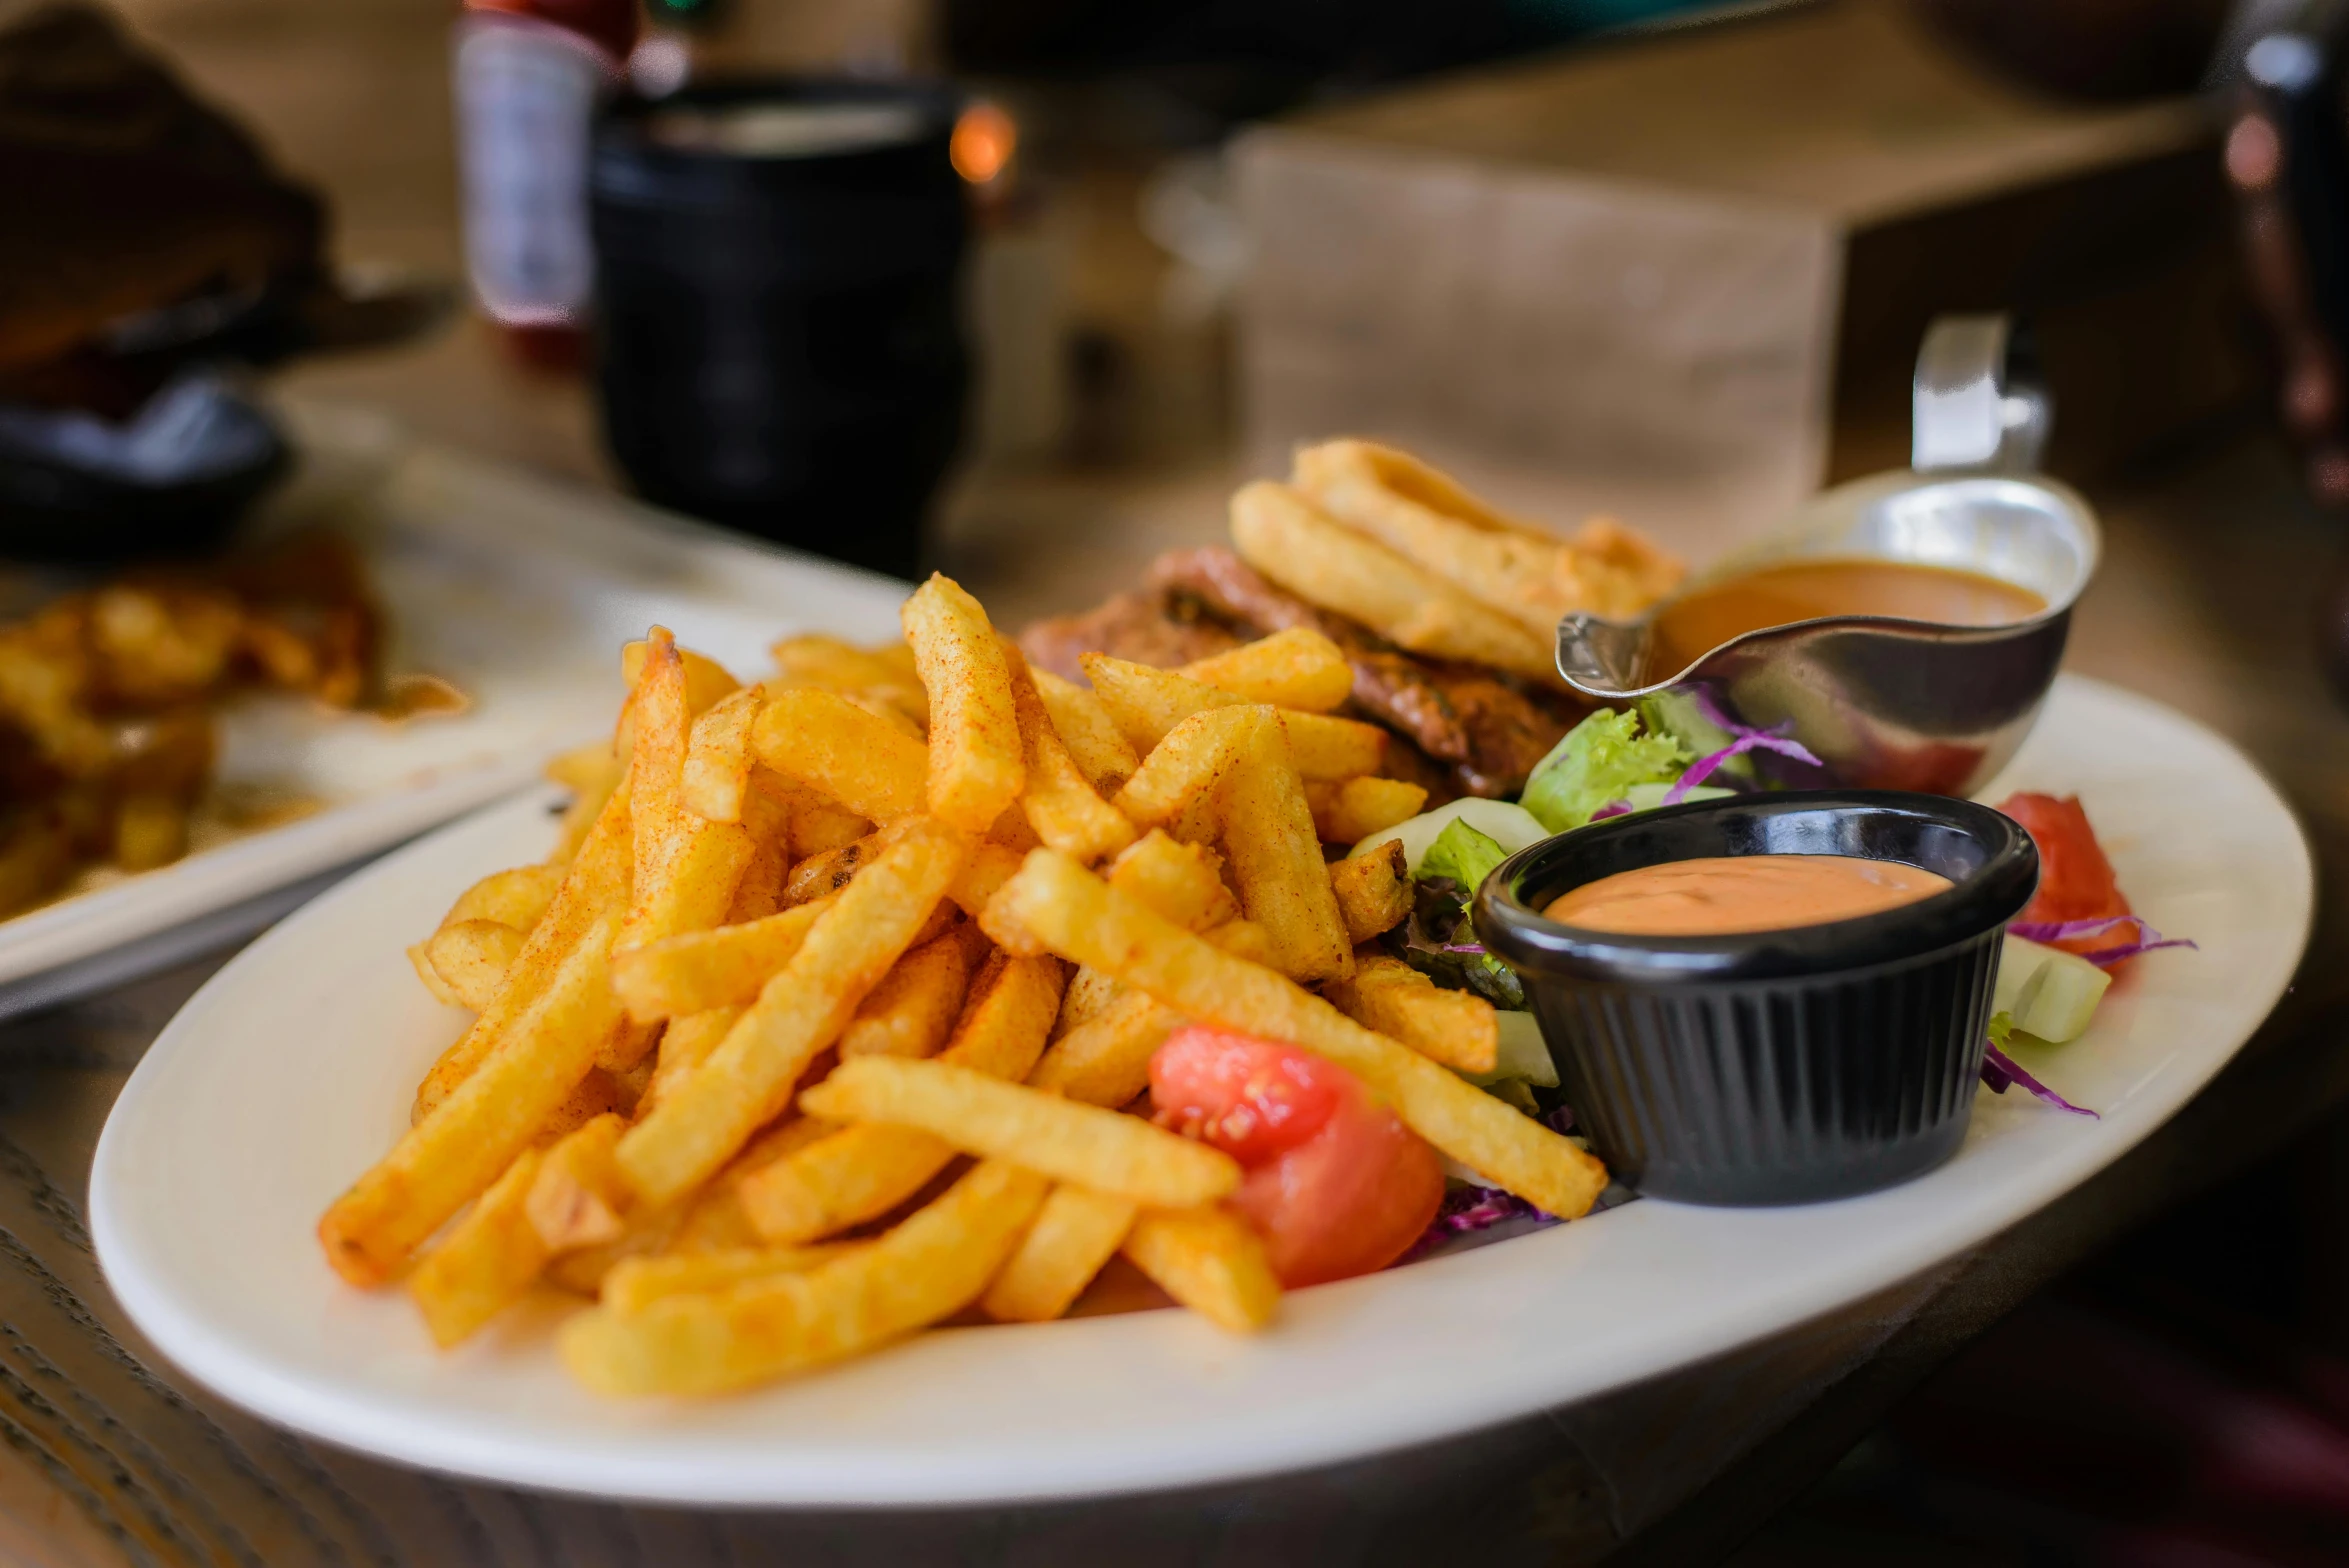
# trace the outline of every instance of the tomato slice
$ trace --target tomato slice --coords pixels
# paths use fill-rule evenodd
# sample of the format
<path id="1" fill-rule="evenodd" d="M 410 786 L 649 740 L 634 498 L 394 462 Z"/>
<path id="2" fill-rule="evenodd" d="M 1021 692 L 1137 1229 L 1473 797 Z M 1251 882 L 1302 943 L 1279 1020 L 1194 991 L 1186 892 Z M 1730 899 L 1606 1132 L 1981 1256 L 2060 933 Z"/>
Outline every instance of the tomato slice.
<path id="1" fill-rule="evenodd" d="M 1406 1252 L 1433 1220 L 1445 1189 L 1441 1163 L 1435 1152 L 1341 1066 L 1291 1045 L 1197 1025 L 1174 1032 L 1152 1059 L 1151 1092 L 1160 1122 L 1231 1153 L 1247 1172 L 1231 1206 L 1251 1221 L 1265 1240 L 1269 1262 L 1284 1286 L 1310 1285 L 1378 1270 Z"/>
<path id="2" fill-rule="evenodd" d="M 2115 918 L 2133 912 L 2077 798 L 2018 792 L 1997 809 L 2026 828 L 2038 849 L 2042 876 L 2033 899 L 2016 918 L 2022 922 L 2061 922 Z M 2094 935 L 2063 939 L 2050 944 L 2083 956 L 2136 941 L 2135 930 L 2123 927 Z"/>

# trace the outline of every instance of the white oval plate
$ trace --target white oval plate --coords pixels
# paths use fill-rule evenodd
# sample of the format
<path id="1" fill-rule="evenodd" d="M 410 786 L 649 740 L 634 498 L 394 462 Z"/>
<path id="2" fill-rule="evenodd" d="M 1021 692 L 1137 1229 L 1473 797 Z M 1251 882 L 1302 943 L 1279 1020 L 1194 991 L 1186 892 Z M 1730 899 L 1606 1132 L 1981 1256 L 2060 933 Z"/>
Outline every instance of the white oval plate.
<path id="1" fill-rule="evenodd" d="M 472 1477 L 609 1497 L 727 1505 L 928 1504 L 1069 1497 L 1212 1482 L 1337 1461 L 1458 1433 L 1599 1393 L 1758 1338 L 1872 1293 L 1990 1236 L 2084 1180 L 2152 1131 L 2223 1066 L 2281 996 L 2304 946 L 2311 909 L 2311 862 L 2292 814 L 2251 765 L 2223 740 L 2143 698 L 2068 677 L 2000 790 L 2022 786 L 2082 795 L 2139 911 L 2201 949 L 2152 955 L 2113 991 L 2089 1036 L 2030 1063 L 2099 1122 L 1984 1093 L 1960 1155 L 1923 1179 L 1863 1198 L 1782 1210 L 1709 1209 L 1644 1200 L 1584 1221 L 1290 1297 L 1273 1331 L 1241 1341 L 1177 1311 L 934 1332 L 882 1354 L 747 1396 L 699 1402 L 605 1402 L 571 1384 L 546 1343 L 553 1301 L 518 1312 L 454 1354 L 437 1354 L 403 1294 L 347 1289 L 327 1270 L 311 1233 L 319 1213 L 404 1127 L 413 1085 L 463 1020 L 424 995 L 402 952 L 475 877 L 544 852 L 546 800 L 510 802 L 448 828 L 343 884 L 251 947 L 198 993 L 159 1039 L 121 1095 L 97 1150 L 90 1202 L 98 1251 L 111 1285 L 144 1332 L 194 1377 L 265 1417 L 356 1450 Z"/>

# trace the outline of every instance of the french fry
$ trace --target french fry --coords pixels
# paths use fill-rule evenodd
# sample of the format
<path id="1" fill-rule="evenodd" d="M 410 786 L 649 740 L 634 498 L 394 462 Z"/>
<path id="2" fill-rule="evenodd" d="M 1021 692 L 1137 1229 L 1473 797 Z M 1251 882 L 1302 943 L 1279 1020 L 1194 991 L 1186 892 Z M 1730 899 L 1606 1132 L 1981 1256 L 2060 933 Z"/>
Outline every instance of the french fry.
<path id="1" fill-rule="evenodd" d="M 1251 716 L 1236 746 L 1237 758 L 1220 783 L 1225 852 L 1246 918 L 1263 929 L 1272 944 L 1273 967 L 1303 983 L 1349 975 L 1353 967 L 1352 950 L 1300 781 L 1292 762 L 1280 712 L 1267 706 L 1226 710 Z"/>
<path id="2" fill-rule="evenodd" d="M 882 843 L 880 833 L 874 832 L 846 845 L 811 856 L 791 866 L 780 893 L 781 903 L 787 907 L 822 898 L 846 886 L 867 856 L 878 851 Z"/>
<path id="3" fill-rule="evenodd" d="M 802 635 L 780 639 L 769 649 L 784 683 L 813 685 L 885 702 L 926 729 L 928 721 L 928 699 L 904 644 L 877 650 L 860 649 L 837 638 L 821 635 Z"/>
<path id="4" fill-rule="evenodd" d="M 1005 643 L 1004 651 L 1024 755 L 1026 781 L 1018 805 L 1041 842 L 1085 862 L 1117 854 L 1135 841 L 1136 831 L 1127 818 L 1098 794 L 1056 731 L 1015 645 Z"/>
<path id="5" fill-rule="evenodd" d="M 793 864 L 840 847 L 866 836 L 875 829 L 870 820 L 841 809 L 811 793 L 799 791 L 799 797 L 792 801 L 788 860 Z M 783 778 L 771 770 L 763 770 L 770 777 Z M 796 790 L 796 786 L 785 783 L 783 787 Z"/>
<path id="6" fill-rule="evenodd" d="M 1675 587 L 1682 573 L 1679 561 L 1626 531 L 1597 520 L 1572 542 L 1519 523 L 1480 501 L 1445 474 L 1405 452 L 1360 440 L 1337 440 L 1298 450 L 1292 482 L 1335 518 L 1547 638 L 1565 614 L 1586 610 L 1617 619 L 1634 616 Z"/>
<path id="7" fill-rule="evenodd" d="M 1112 977 L 1090 968 L 1080 968 L 1073 973 L 1068 983 L 1062 1007 L 1054 1025 L 1051 1037 L 1055 1042 L 1108 1008 L 1122 993 L 1122 989 Z"/>
<path id="8" fill-rule="evenodd" d="M 822 898 L 753 922 L 679 934 L 614 955 L 612 984 L 631 1017 L 642 1021 L 675 1018 L 752 1001 L 767 982 L 789 964 L 832 901 Z"/>
<path id="9" fill-rule="evenodd" d="M 975 919 L 991 899 L 995 891 L 1019 869 L 1023 856 L 1001 845 L 982 843 L 975 847 L 968 862 L 949 889 L 948 896 L 967 914 Z"/>
<path id="10" fill-rule="evenodd" d="M 932 1055 L 945 1043 L 962 1007 L 970 969 L 963 942 L 948 934 L 910 950 L 868 995 L 842 1034 L 838 1048 L 843 1060 L 874 1054 L 917 1058 Z"/>
<path id="11" fill-rule="evenodd" d="M 1324 842 L 1350 846 L 1419 814 L 1427 798 L 1427 790 L 1421 786 L 1394 779 L 1361 776 L 1333 785 L 1308 785 L 1308 795 L 1318 836 Z"/>
<path id="12" fill-rule="evenodd" d="M 886 823 L 925 812 L 928 749 L 898 728 L 835 693 L 802 687 L 771 692 L 753 727 L 753 745 L 763 764 L 858 817 Z"/>
<path id="13" fill-rule="evenodd" d="M 1143 829 L 1164 829 L 1179 841 L 1196 843 L 1217 837 L 1222 825 L 1217 810 L 1218 786 L 1237 762 L 1255 720 L 1255 709 L 1217 706 L 1182 720 L 1153 748 L 1116 798 L 1115 806 Z"/>
<path id="14" fill-rule="evenodd" d="M 1229 1156 L 1133 1117 L 1053 1096 L 945 1062 L 869 1057 L 843 1063 L 827 1080 L 801 1094 L 808 1113 L 849 1122 L 878 1122 L 921 1129 L 971 1154 L 1016 1162 L 1040 1173 L 1158 1207 L 1183 1207 L 1215 1201 L 1236 1189 L 1241 1172 Z"/>
<path id="15" fill-rule="evenodd" d="M 418 1263 L 407 1285 L 437 1345 L 445 1349 L 464 1340 L 525 1294 L 544 1268 L 550 1254 L 527 1217 L 527 1200 L 543 1158 L 539 1150 L 527 1149 L 518 1154 L 445 1237 Z"/>
<path id="16" fill-rule="evenodd" d="M 156 791 L 137 791 L 124 794 L 117 803 L 112 861 L 126 871 L 148 870 L 176 861 L 188 851 L 189 806 L 175 794 Z"/>
<path id="17" fill-rule="evenodd" d="M 525 1203 L 526 1215 L 548 1254 L 611 1242 L 620 1236 L 628 1196 L 613 1164 L 612 1152 L 627 1123 L 618 1114 L 606 1113 L 585 1123 L 549 1148 L 532 1182 Z"/>
<path id="18" fill-rule="evenodd" d="M 930 814 L 973 835 L 982 835 L 1019 796 L 1026 781 L 1019 722 L 1003 648 L 981 605 L 953 581 L 935 573 L 906 602 L 900 616 L 929 700 L 931 721 L 926 795 Z"/>
<path id="19" fill-rule="evenodd" d="M 689 649 L 677 648 L 676 652 L 682 664 L 685 680 L 684 694 L 688 716 L 697 716 L 740 687 L 740 682 L 718 662 Z M 650 638 L 623 645 L 621 663 L 624 682 L 632 689 L 638 684 L 650 654 Z"/>
<path id="20" fill-rule="evenodd" d="M 1088 781 L 1105 797 L 1113 796 L 1139 765 L 1139 759 L 1095 694 L 1051 672 L 1031 668 L 1031 676 L 1054 727 Z"/>
<path id="21" fill-rule="evenodd" d="M 1184 928 L 1198 932 L 1220 924 L 1239 914 L 1239 904 L 1223 881 L 1216 851 L 1203 845 L 1181 843 L 1155 828 L 1116 858 L 1106 872 L 1109 882 Z"/>
<path id="22" fill-rule="evenodd" d="M 1552 633 L 1539 632 L 1459 591 L 1391 550 L 1345 527 L 1298 490 L 1261 480 L 1237 491 L 1230 504 L 1230 534 L 1239 553 L 1256 571 L 1308 601 L 1361 622 L 1411 652 L 1489 665 L 1557 687 L 1564 685 L 1553 664 Z"/>
<path id="23" fill-rule="evenodd" d="M 1343 705 L 1351 695 L 1354 674 L 1342 651 L 1324 633 L 1300 625 L 1183 666 L 1175 673 L 1235 695 L 1245 701 L 1313 713 L 1328 713 Z"/>
<path id="24" fill-rule="evenodd" d="M 731 692 L 694 720 L 682 768 L 680 798 L 686 809 L 707 820 L 726 823 L 742 822 L 754 761 L 750 737 L 764 699 L 760 689 L 752 687 Z"/>
<path id="25" fill-rule="evenodd" d="M 982 922 L 988 932 L 1022 932 L 1068 960 L 1101 969 L 1195 1020 L 1304 1046 L 1352 1070 L 1420 1135 L 1463 1165 L 1554 1216 L 1578 1219 L 1607 1183 L 1605 1167 L 1573 1143 L 1393 1040 L 1371 1032 L 1272 970 L 1238 959 L 1160 917 L 1065 857 L 1038 849 L 992 901 Z"/>
<path id="26" fill-rule="evenodd" d="M 1322 986 L 1322 995 L 1342 1012 L 1364 1026 L 1458 1072 L 1490 1074 L 1497 1066 L 1498 1028 L 1495 1010 L 1489 1002 L 1468 992 L 1437 987 L 1432 980 L 1398 959 L 1366 951 L 1358 955 L 1354 976 Z"/>
<path id="27" fill-rule="evenodd" d="M 686 810 L 681 795 L 694 720 L 689 713 L 684 664 L 667 630 L 654 627 L 632 699 L 637 724 L 631 775 L 632 899 L 616 945 L 625 952 L 682 931 L 706 929 L 722 920 L 754 847 L 747 831 L 734 821 L 716 821 Z"/>
<path id="28" fill-rule="evenodd" d="M 852 1252 L 860 1243 L 831 1243 L 799 1247 L 759 1247 L 695 1253 L 629 1257 L 616 1261 L 600 1282 L 599 1299 L 606 1308 L 623 1315 L 640 1311 L 654 1301 L 677 1295 L 712 1293 L 786 1273 L 801 1273 Z"/>
<path id="29" fill-rule="evenodd" d="M 1415 885 L 1409 874 L 1407 860 L 1400 840 L 1392 840 L 1368 852 L 1329 864 L 1326 873 L 1349 939 L 1357 946 L 1402 923 L 1411 913 Z"/>
<path id="30" fill-rule="evenodd" d="M 1146 757 L 1183 721 L 1211 709 L 1250 705 L 1246 699 L 1182 675 L 1096 654 L 1085 654 L 1081 660 L 1097 696 L 1134 749 Z M 1378 771 L 1384 762 L 1387 732 L 1371 724 L 1322 714 L 1289 711 L 1283 715 L 1300 775 L 1311 780 L 1341 780 Z"/>
<path id="31" fill-rule="evenodd" d="M 495 1049 L 328 1210 L 318 1230 L 330 1263 L 354 1284 L 373 1285 L 389 1277 L 411 1252 L 503 1171 L 595 1063 L 597 1053 L 622 1015 L 607 978 L 617 915 L 607 911 L 563 956 L 548 985 L 503 1033 Z"/>
<path id="32" fill-rule="evenodd" d="M 737 1193 L 744 1213 L 761 1237 L 774 1244 L 807 1241 L 880 1217 L 912 1197 L 953 1159 L 953 1146 L 917 1129 L 882 1124 L 848 1127 L 741 1178 Z M 1002 1079 L 1022 1079 L 1035 1067 L 1060 999 L 1062 968 L 1056 959 L 999 957 L 991 961 L 970 987 L 970 1000 L 940 1061 Z"/>
<path id="33" fill-rule="evenodd" d="M 524 932 L 491 919 L 466 919 L 445 925 L 422 946 L 425 960 L 446 988 L 446 998 L 480 1012 L 495 1001 L 506 974 L 527 940 Z"/>
<path id="34" fill-rule="evenodd" d="M 551 760 L 545 770 L 547 778 L 571 790 L 573 798 L 561 817 L 557 843 L 547 860 L 558 869 L 574 856 L 621 780 L 623 766 L 609 743 L 599 743 L 569 751 Z"/>
<path id="35" fill-rule="evenodd" d="M 1144 993 L 1127 990 L 1094 1016 L 1071 1029 L 1049 1047 L 1027 1080 L 1032 1086 L 1087 1104 L 1112 1107 L 1128 1104 L 1148 1086 L 1149 1060 L 1170 1033 L 1184 1022 L 1182 1016 Z"/>
<path id="36" fill-rule="evenodd" d="M 410 945 L 406 950 L 413 969 L 430 994 L 437 1000 L 447 1005 L 469 1007 L 473 1005 L 466 997 L 440 976 L 430 957 L 430 939 Z"/>
<path id="37" fill-rule="evenodd" d="M 1197 1207 L 1188 1209 L 1146 1211 L 1134 1220 L 1121 1246 L 1122 1253 L 1174 1299 L 1227 1331 L 1246 1333 L 1264 1329 L 1277 1313 L 1281 1290 L 1267 1260 L 1262 1242 L 1243 1220 L 1217 1207 Z"/>
<path id="38" fill-rule="evenodd" d="M 759 779 L 774 777 L 754 768 L 753 780 L 744 797 L 741 823 L 754 845 L 722 924 L 742 924 L 774 914 L 783 907 L 782 891 L 791 863 L 790 823 L 791 803 L 786 787 L 767 787 Z"/>
<path id="39" fill-rule="evenodd" d="M 767 982 L 756 1000 L 705 1062 L 622 1138 L 617 1159 L 643 1202 L 672 1203 L 724 1163 L 758 1127 L 780 1111 L 805 1067 L 837 1038 L 863 997 L 908 948 L 969 856 L 966 842 L 940 823 L 909 823 L 903 836 L 827 905 L 786 967 Z"/>
<path id="40" fill-rule="evenodd" d="M 640 1108 L 647 1111 L 692 1074 L 733 1028 L 744 1010 L 744 1005 L 723 1005 L 669 1018 L 660 1037 L 654 1074 L 645 1091 Z"/>
<path id="41" fill-rule="evenodd" d="M 443 927 L 470 919 L 492 921 L 526 933 L 542 918 L 564 878 L 563 866 L 540 864 L 512 868 L 487 875 L 460 895 L 442 921 Z"/>
<path id="42" fill-rule="evenodd" d="M 625 780 L 612 794 L 567 867 L 557 893 L 508 968 L 498 995 L 456 1042 L 438 1058 L 418 1090 L 411 1118 L 421 1122 L 490 1056 L 538 1002 L 592 923 L 608 910 L 618 916 L 629 897 L 631 871 L 629 787 Z"/>
<path id="43" fill-rule="evenodd" d="M 558 1350 L 573 1375 L 594 1391 L 616 1395 L 717 1393 L 825 1364 L 896 1339 L 956 1312 L 977 1298 L 1024 1233 L 1044 1199 L 1048 1183 L 1032 1173 L 998 1162 L 982 1162 L 937 1199 L 870 1245 L 803 1272 L 781 1274 L 716 1293 L 669 1296 L 625 1315 L 602 1307 L 576 1315 L 558 1333 Z"/>
<path id="44" fill-rule="evenodd" d="M 1013 1254 L 981 1299 L 981 1310 L 1000 1321 L 1046 1321 L 1060 1317 L 1118 1249 L 1134 1222 L 1138 1209 L 1131 1201 L 1064 1184 L 1055 1187 Z"/>

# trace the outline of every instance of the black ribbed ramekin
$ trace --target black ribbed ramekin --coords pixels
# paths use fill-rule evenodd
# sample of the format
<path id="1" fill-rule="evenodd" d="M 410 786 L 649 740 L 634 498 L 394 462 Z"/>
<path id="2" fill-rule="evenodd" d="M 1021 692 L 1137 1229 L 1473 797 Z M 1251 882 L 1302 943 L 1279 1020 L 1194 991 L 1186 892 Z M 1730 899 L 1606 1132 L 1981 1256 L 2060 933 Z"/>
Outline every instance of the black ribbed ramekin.
<path id="1" fill-rule="evenodd" d="M 1774 793 L 1688 804 L 1598 823 L 1520 851 L 1485 880 L 1473 911 L 1480 939 L 1521 977 L 1581 1128 L 1620 1180 L 1650 1195 L 1706 1204 L 1759 1205 L 1807 1202 L 1868 1191 L 1909 1179 L 1948 1158 L 1962 1141 L 1974 1096 L 2003 929 L 2034 893 L 2039 859 L 2027 833 L 1997 811 L 1965 801 L 1893 791 Z M 1950 878 L 1951 889 L 1877 915 L 1779 931 L 1683 938 L 1607 934 L 1561 925 L 1538 912 L 1567 890 L 1615 873 L 1662 862 L 1760 853 L 1845 855 L 1904 862 Z"/>

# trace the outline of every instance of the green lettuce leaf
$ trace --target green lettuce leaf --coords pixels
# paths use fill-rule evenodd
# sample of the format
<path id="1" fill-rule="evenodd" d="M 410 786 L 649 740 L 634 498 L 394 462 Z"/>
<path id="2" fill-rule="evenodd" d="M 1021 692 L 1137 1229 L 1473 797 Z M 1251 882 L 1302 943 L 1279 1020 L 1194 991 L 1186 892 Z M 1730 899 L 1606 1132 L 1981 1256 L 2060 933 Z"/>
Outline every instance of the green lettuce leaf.
<path id="1" fill-rule="evenodd" d="M 1588 824 L 1593 814 L 1639 785 L 1672 783 L 1694 759 L 1670 734 L 1639 735 L 1639 718 L 1634 712 L 1595 712 L 1572 729 L 1533 770 L 1519 803 L 1552 832 L 1562 832 Z"/>
<path id="2" fill-rule="evenodd" d="M 1508 851 L 1491 837 L 1468 825 L 1465 820 L 1455 818 L 1445 826 L 1430 845 L 1420 864 L 1418 875 L 1422 877 L 1449 878 L 1472 892 L 1508 857 Z"/>

